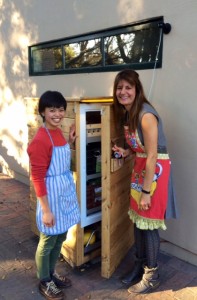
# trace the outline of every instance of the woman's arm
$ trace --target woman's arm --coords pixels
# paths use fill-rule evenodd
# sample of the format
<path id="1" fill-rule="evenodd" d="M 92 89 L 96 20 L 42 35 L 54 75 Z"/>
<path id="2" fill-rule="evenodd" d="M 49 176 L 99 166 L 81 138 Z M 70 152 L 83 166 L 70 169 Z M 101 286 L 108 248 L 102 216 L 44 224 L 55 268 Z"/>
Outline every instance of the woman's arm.
<path id="1" fill-rule="evenodd" d="M 141 122 L 142 131 L 144 142 L 145 151 L 147 155 L 147 157 L 145 169 L 145 174 L 143 186 L 143 190 L 148 191 L 150 191 L 155 171 L 157 156 L 158 133 L 157 119 L 154 115 L 150 113 L 147 113 L 143 115 Z M 151 205 L 151 199 L 150 194 L 148 194 L 142 193 L 141 200 L 140 202 L 141 208 L 146 209 L 150 207 Z"/>

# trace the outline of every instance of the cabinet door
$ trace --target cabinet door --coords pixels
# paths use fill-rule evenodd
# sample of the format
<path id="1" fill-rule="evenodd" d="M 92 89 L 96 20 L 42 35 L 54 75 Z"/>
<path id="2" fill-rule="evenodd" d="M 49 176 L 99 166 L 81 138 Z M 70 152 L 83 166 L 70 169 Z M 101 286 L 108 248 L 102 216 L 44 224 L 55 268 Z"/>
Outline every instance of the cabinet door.
<path id="1" fill-rule="evenodd" d="M 110 277 L 133 244 L 133 225 L 129 218 L 128 213 L 130 198 L 130 178 L 132 170 L 132 162 L 130 159 L 125 161 L 116 171 L 111 172 L 111 156 L 112 152 L 111 148 L 112 146 L 111 141 L 117 141 L 117 145 L 121 146 L 119 143 L 123 142 L 124 138 L 123 133 L 116 128 L 114 120 L 112 107 L 110 105 L 102 106 L 102 133 L 101 137 L 102 143 L 102 268 L 101 272 L 103 277 L 108 278 Z"/>
<path id="2" fill-rule="evenodd" d="M 102 213 L 101 212 L 101 104 L 80 104 L 79 109 L 77 116 L 79 117 L 78 128 L 79 135 L 78 140 L 80 144 L 79 159 L 80 163 L 78 167 L 79 181 L 80 198 L 81 216 L 81 227 L 85 227 L 100 221 Z"/>

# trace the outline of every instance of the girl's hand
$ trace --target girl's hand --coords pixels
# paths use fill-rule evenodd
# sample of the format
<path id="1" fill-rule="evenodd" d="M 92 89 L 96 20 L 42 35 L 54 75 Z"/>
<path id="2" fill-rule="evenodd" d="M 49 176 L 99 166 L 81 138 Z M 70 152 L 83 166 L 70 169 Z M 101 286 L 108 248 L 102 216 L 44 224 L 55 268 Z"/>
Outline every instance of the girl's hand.
<path id="1" fill-rule="evenodd" d="M 69 142 L 68 140 L 69 144 L 73 144 L 75 142 L 76 138 L 76 133 L 75 129 L 76 131 L 75 124 L 73 124 L 70 126 L 69 133 Z"/>
<path id="2" fill-rule="evenodd" d="M 42 220 L 45 226 L 49 227 L 53 227 L 55 224 L 55 219 L 54 215 L 50 212 L 45 212 L 44 214 L 43 212 L 43 216 Z"/>

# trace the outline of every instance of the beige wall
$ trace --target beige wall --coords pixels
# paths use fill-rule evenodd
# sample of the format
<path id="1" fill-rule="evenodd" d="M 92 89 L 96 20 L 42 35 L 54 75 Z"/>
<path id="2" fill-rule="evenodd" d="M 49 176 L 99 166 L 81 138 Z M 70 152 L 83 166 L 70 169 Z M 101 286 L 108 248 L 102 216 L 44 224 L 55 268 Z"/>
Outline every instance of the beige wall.
<path id="1" fill-rule="evenodd" d="M 161 236 L 171 243 L 161 244 L 164 249 L 185 259 L 197 264 L 197 236 L 196 232 L 197 224 L 196 213 L 197 209 L 196 192 L 197 174 L 196 176 L 197 161 L 196 157 L 197 141 L 196 134 L 197 120 L 195 116 L 197 109 L 196 99 L 197 89 L 196 79 L 197 75 L 197 28 L 196 24 L 197 12 L 197 4 L 196 0 L 107 0 L 70 0 L 66 1 L 60 0 L 18 0 L 12 1 L 0 0 L 0 8 L 2 13 L 0 17 L 0 72 L 1 76 L 0 85 L 0 162 L 4 171 L 24 182 L 28 182 L 28 158 L 26 153 L 27 137 L 26 115 L 24 101 L 25 97 L 38 96 L 47 89 L 57 89 L 66 96 L 108 96 L 112 94 L 112 85 L 115 73 L 101 73 L 32 77 L 28 77 L 28 67 L 27 46 L 36 43 L 129 23 L 152 17 L 163 16 L 165 21 L 171 23 L 172 29 L 170 34 L 164 36 L 163 60 L 163 67 L 155 72 L 155 78 L 150 99 L 158 110 L 163 119 L 169 149 L 173 163 L 174 182 L 176 187 L 180 216 L 178 220 L 168 221 L 168 230 Z M 153 74 L 153 70 L 145 70 L 139 72 L 148 96 Z"/>

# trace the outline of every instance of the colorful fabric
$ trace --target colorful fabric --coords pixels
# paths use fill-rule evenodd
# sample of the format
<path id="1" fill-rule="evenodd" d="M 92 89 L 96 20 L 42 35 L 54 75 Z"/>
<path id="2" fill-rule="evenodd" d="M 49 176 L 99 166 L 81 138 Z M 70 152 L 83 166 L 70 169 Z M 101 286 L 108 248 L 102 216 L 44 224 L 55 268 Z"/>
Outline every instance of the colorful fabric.
<path id="1" fill-rule="evenodd" d="M 157 161 L 153 180 L 151 188 L 151 208 L 147 210 L 140 210 L 139 206 L 145 173 L 146 157 L 145 149 L 140 138 L 137 130 L 134 132 L 129 132 L 128 126 L 125 126 L 125 137 L 128 144 L 131 148 L 136 154 L 131 179 L 130 202 L 129 216 L 139 229 L 151 229 L 149 230 L 160 229 L 166 230 L 165 219 L 166 211 L 169 200 L 174 202 L 174 199 L 169 199 L 169 195 L 173 196 L 173 193 L 169 192 L 169 187 L 172 188 L 172 185 L 169 185 L 169 181 L 171 177 L 171 162 L 167 153 L 158 153 Z"/>

